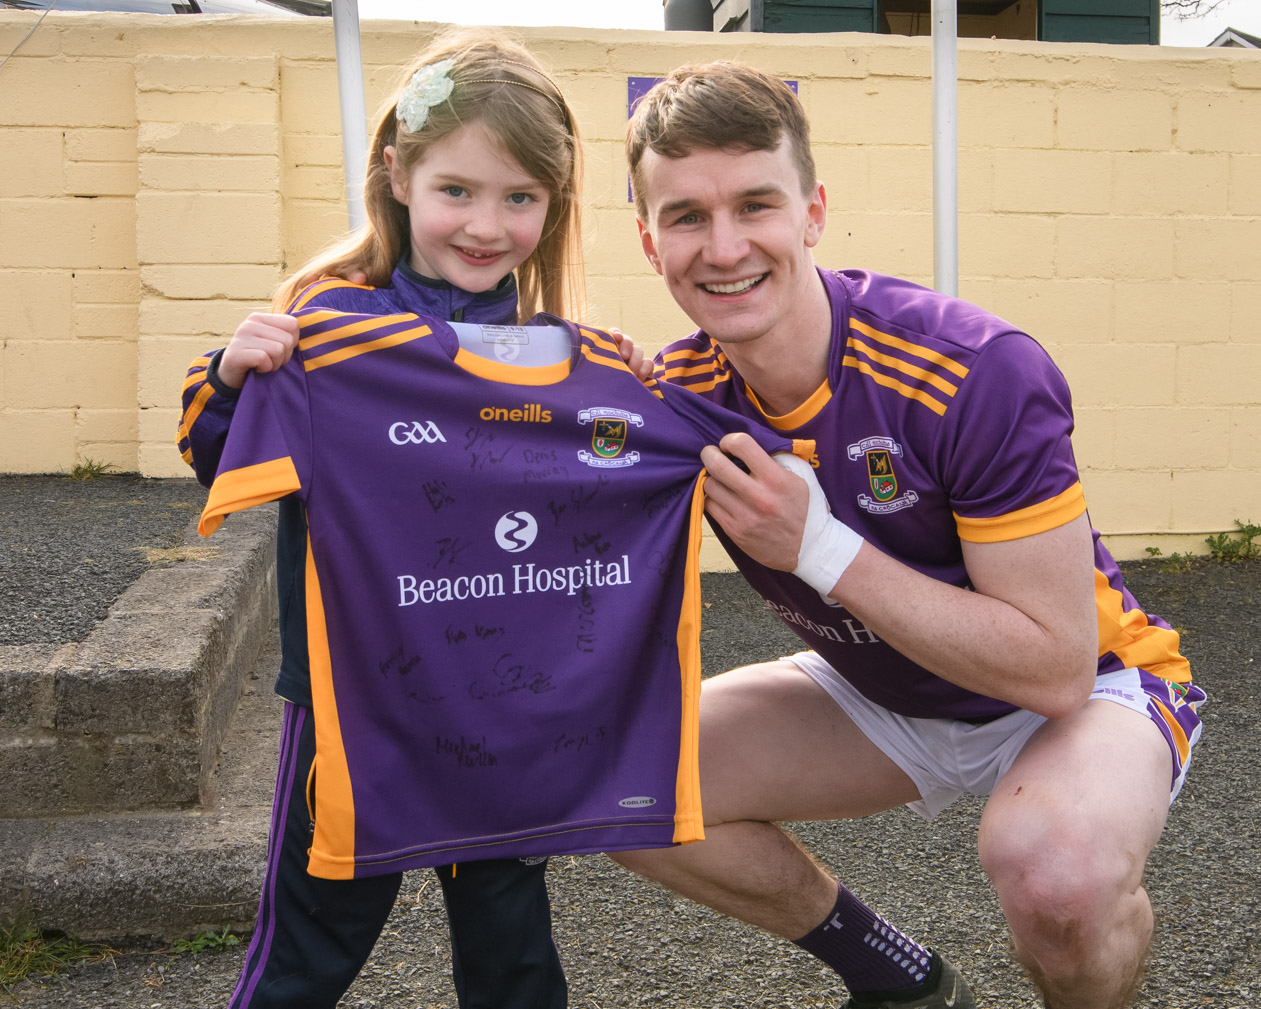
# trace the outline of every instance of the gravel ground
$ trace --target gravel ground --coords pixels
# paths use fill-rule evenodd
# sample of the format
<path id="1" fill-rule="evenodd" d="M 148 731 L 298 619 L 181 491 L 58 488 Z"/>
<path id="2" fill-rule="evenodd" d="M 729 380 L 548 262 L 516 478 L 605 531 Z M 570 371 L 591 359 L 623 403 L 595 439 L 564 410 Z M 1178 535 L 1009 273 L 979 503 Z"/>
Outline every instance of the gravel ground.
<path id="1" fill-rule="evenodd" d="M 97 621 L 103 619 L 112 601 L 141 575 L 149 563 L 149 550 L 173 547 L 191 518 L 203 506 L 207 492 L 193 480 L 153 480 L 131 475 L 108 476 L 88 481 L 75 481 L 65 477 L 0 475 L 0 646 L 45 643 L 61 644 L 82 640 Z"/>
<path id="2" fill-rule="evenodd" d="M 1255 662 L 1261 631 L 1261 562 L 1229 566 L 1199 561 L 1181 566 L 1149 562 L 1125 565 L 1127 579 L 1141 601 L 1182 630 L 1185 650 L 1211 698 L 1196 764 L 1151 862 L 1147 884 L 1157 909 L 1158 929 L 1149 977 L 1137 1005 L 1175 1009 L 1241 1009 L 1261 1003 L 1258 868 L 1261 863 L 1261 752 L 1255 744 L 1255 726 L 1261 713 Z M 843 1002 L 844 990 L 819 963 L 791 946 L 638 880 L 600 856 L 554 858 L 551 875 L 557 935 L 570 981 L 571 1005 L 585 1009 L 729 1009 L 823 1009 Z M 1007 959 L 1003 920 L 974 855 L 980 801 L 968 798 L 928 825 L 901 809 L 857 822 L 796 825 L 796 833 L 857 892 L 916 937 L 942 949 L 962 968 L 985 1006 L 1019 1009 L 1038 1005 L 1029 986 Z M 225 1006 L 243 959 L 245 943 L 227 952 L 177 955 L 150 947 L 129 947 L 100 962 L 78 966 L 50 983 L 23 983 L 11 996 L 24 1009 L 94 1009 Z M 411 873 L 373 957 L 341 1007 L 454 1008 L 440 890 L 427 872 Z M 737 575 L 707 575 L 704 650 L 707 673 L 795 649 L 795 639 L 765 611 Z M 51 506 L 60 522 L 87 519 L 92 527 L 149 532 L 149 516 L 175 512 L 191 498 L 172 490 L 160 505 L 117 514 L 97 496 L 104 488 L 86 484 L 82 501 L 57 486 L 27 515 L 42 525 Z M 31 590 L 8 583 L 9 572 L 31 568 L 10 565 L 13 508 L 0 481 L 0 513 L 6 592 Z M 61 545 L 54 549 L 77 565 L 105 550 Z M 45 554 L 36 577 L 60 585 L 49 573 Z M 64 584 L 83 590 L 82 566 Z M 5 635 L 21 622 L 8 619 L 9 596 L 5 596 Z M 103 512 L 118 520 L 92 521 Z"/>

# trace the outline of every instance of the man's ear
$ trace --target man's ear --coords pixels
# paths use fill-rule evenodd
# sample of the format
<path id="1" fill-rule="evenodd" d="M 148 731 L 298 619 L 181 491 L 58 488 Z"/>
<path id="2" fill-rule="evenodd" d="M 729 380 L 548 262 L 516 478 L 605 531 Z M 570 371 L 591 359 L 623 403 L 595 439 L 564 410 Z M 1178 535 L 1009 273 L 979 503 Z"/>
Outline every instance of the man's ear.
<path id="1" fill-rule="evenodd" d="M 650 264 L 658 274 L 662 274 L 662 268 L 652 235 L 646 228 L 642 221 L 636 220 L 643 251 Z"/>
<path id="2" fill-rule="evenodd" d="M 396 149 L 392 146 L 386 146 L 383 150 L 384 161 L 390 178 L 392 194 L 397 201 L 404 205 L 408 205 L 409 195 L 409 180 L 400 168 Z"/>
<path id="3" fill-rule="evenodd" d="M 807 215 L 808 219 L 805 238 L 806 247 L 812 248 L 816 246 L 820 240 L 826 224 L 827 212 L 827 199 L 826 192 L 823 182 L 817 181 L 808 209 Z"/>

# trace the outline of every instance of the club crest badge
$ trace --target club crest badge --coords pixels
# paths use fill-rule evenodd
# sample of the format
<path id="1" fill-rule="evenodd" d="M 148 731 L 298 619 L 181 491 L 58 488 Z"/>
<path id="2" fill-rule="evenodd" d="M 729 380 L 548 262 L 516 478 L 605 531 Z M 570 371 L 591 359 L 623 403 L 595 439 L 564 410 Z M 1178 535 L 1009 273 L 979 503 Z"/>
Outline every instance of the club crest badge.
<path id="1" fill-rule="evenodd" d="M 847 455 L 851 462 L 865 461 L 871 494 L 859 494 L 857 500 L 861 507 L 873 514 L 888 514 L 914 505 L 919 500 L 915 490 L 908 490 L 899 496 L 899 488 L 894 459 L 902 458 L 902 449 L 898 443 L 888 437 L 870 437 L 847 447 Z"/>
<path id="2" fill-rule="evenodd" d="M 614 458 L 620 454 L 626 442 L 626 420 L 607 418 L 597 418 L 595 424 L 592 439 L 592 449 L 602 458 Z"/>
<path id="3" fill-rule="evenodd" d="M 592 424 L 590 450 L 582 449 L 578 452 L 579 459 L 587 465 L 597 468 L 622 468 L 634 465 L 641 459 L 637 451 L 626 451 L 630 428 L 644 426 L 642 415 L 614 408 L 592 408 L 579 411 L 578 420 L 580 425 Z"/>
<path id="4" fill-rule="evenodd" d="M 889 451 L 885 449 L 872 449 L 865 452 L 870 484 L 876 501 L 885 502 L 893 498 L 897 491 L 897 482 Z"/>

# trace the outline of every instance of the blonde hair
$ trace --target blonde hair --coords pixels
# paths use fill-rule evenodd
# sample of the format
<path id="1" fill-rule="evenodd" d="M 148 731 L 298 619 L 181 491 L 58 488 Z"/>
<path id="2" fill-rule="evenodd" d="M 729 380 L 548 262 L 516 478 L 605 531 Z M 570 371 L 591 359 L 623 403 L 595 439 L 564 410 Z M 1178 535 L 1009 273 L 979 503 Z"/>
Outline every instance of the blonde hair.
<path id="1" fill-rule="evenodd" d="M 817 178 L 810 142 L 809 126 L 797 96 L 784 81 L 735 61 L 720 60 L 709 63 L 681 66 L 655 85 L 639 103 L 629 121 L 626 133 L 626 150 L 637 214 L 641 220 L 646 220 L 645 187 L 641 164 L 644 153 L 650 149 L 664 157 L 679 158 L 699 149 L 727 149 L 741 151 L 775 150 L 787 140 L 804 194 L 810 195 Z"/>
<path id="2" fill-rule="evenodd" d="M 581 147 L 573 115 L 560 91 L 525 47 L 478 31 L 438 36 L 405 70 L 391 96 L 379 112 L 371 144 L 364 187 L 367 225 L 321 251 L 280 286 L 272 306 L 282 312 L 306 286 L 324 276 L 343 276 L 361 269 L 372 287 L 386 285 L 399 261 L 410 251 L 409 209 L 394 198 L 384 150 L 394 147 L 397 170 L 408 176 L 433 144 L 469 124 L 480 123 L 526 173 L 546 187 L 550 199 L 539 245 L 517 269 L 520 319 L 524 320 L 541 311 L 569 318 L 579 318 L 585 309 L 580 214 Z M 428 118 L 414 133 L 398 120 L 396 108 L 406 86 L 418 69 L 445 60 L 453 61 L 447 75 L 454 85 L 448 98 L 430 108 Z"/>

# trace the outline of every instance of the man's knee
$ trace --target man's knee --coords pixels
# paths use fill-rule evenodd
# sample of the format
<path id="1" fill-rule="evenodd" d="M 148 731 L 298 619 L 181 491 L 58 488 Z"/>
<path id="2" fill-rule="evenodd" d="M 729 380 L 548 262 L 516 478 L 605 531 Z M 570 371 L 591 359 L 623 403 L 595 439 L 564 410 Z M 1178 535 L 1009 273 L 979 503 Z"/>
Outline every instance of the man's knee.
<path id="1" fill-rule="evenodd" d="M 1111 919 L 1121 895 L 1137 887 L 1142 868 L 1124 853 L 1099 843 L 1099 839 L 1069 816 L 1032 828 L 1025 822 L 1021 829 L 1005 829 L 992 823 L 981 835 L 978 846 L 981 864 L 994 885 L 1011 928 L 1023 941 L 1038 937 L 1059 945 L 1093 941 L 1095 931 L 1111 927 Z"/>

